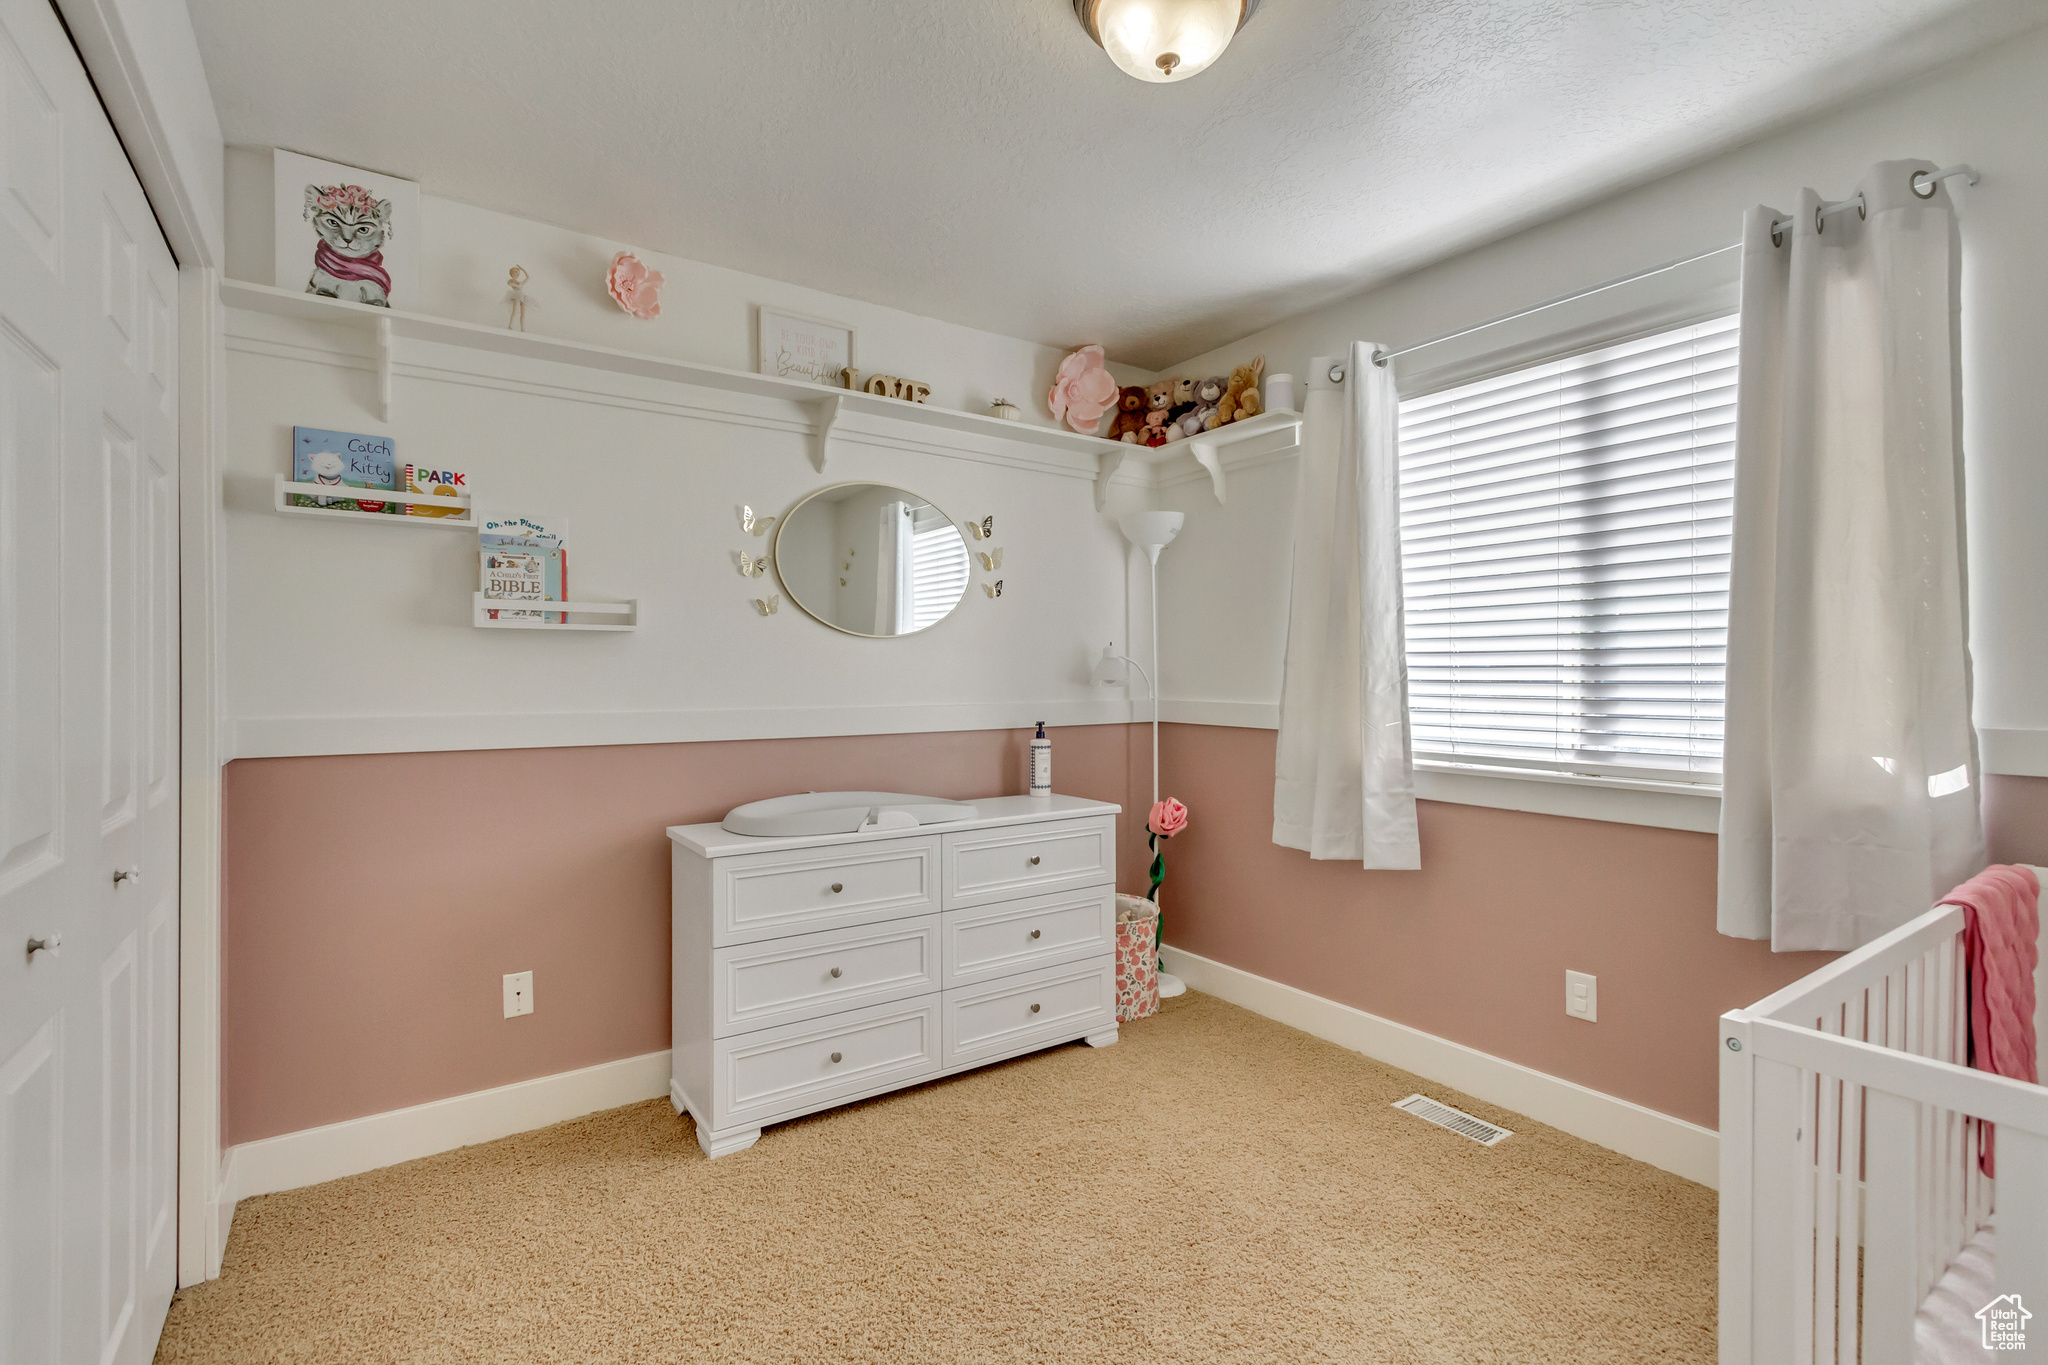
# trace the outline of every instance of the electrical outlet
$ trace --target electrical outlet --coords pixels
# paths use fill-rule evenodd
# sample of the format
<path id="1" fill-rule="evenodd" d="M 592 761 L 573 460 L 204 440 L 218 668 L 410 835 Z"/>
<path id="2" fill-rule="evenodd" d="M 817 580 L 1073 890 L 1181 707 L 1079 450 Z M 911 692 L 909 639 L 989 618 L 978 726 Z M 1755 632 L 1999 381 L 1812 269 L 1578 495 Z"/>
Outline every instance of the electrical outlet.
<path id="1" fill-rule="evenodd" d="M 1569 1016 L 1597 1023 L 1597 978 L 1591 974 L 1566 970 L 1566 1011 Z"/>
<path id="2" fill-rule="evenodd" d="M 510 1018 L 534 1013 L 533 976 L 531 970 L 505 975 L 503 979 L 504 1001 L 504 1017 Z"/>

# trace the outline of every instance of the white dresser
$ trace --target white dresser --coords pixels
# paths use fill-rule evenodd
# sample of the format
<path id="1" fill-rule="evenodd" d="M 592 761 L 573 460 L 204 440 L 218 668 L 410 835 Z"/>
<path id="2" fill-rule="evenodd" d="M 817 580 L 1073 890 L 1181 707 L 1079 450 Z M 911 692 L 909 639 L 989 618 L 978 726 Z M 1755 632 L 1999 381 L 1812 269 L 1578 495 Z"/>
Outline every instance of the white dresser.
<path id="1" fill-rule="evenodd" d="M 673 1103 L 694 1117 L 699 1143 L 711 1158 L 745 1149 L 767 1125 L 1077 1038 L 1099 1047 L 1115 1042 L 1115 804 L 1056 796 L 976 799 L 976 818 L 923 827 L 797 838 L 735 836 L 715 824 L 671 827 L 673 878 Z"/>

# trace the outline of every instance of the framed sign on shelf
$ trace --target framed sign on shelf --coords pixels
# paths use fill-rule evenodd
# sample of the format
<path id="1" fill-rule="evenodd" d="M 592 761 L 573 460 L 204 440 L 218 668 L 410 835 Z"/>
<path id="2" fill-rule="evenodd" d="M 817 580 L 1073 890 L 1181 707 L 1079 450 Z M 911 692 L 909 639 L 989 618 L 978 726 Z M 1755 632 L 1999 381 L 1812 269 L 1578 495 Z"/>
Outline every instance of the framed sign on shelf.
<path id="1" fill-rule="evenodd" d="M 798 315 L 764 305 L 757 306 L 758 330 L 758 369 L 760 373 L 833 386 L 842 385 L 841 371 L 855 365 L 855 329 L 850 326 Z"/>

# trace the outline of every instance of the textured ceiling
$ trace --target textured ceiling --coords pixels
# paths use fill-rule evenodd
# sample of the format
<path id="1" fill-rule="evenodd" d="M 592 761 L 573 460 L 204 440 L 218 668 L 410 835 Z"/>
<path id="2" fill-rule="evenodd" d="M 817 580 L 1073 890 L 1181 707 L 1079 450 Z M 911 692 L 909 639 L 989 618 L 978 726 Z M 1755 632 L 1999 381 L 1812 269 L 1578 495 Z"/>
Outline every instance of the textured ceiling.
<path id="1" fill-rule="evenodd" d="M 1973 49 L 2048 17 L 2043 0 L 1269 0 L 1213 69 L 1178 85 L 1144 85 L 1120 74 L 1082 32 L 1067 0 L 464 0 L 189 0 L 225 133 L 232 144 L 273 145 L 417 179 L 433 194 L 1052 345 L 1103 341 L 1114 358 L 1155 369 L 1224 343 L 1335 293 L 1359 288 L 1731 143 L 1790 117 Z"/>

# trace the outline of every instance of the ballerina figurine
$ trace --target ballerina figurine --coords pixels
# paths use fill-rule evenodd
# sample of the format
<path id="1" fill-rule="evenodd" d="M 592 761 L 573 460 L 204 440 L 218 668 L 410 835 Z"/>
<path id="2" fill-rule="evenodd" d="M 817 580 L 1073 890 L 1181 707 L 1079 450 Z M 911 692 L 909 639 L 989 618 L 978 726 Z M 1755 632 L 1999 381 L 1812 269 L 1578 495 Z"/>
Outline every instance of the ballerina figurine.
<path id="1" fill-rule="evenodd" d="M 525 331 L 525 313 L 527 300 L 523 287 L 530 277 L 523 267 L 514 265 L 508 275 L 510 314 L 507 330 Z"/>

